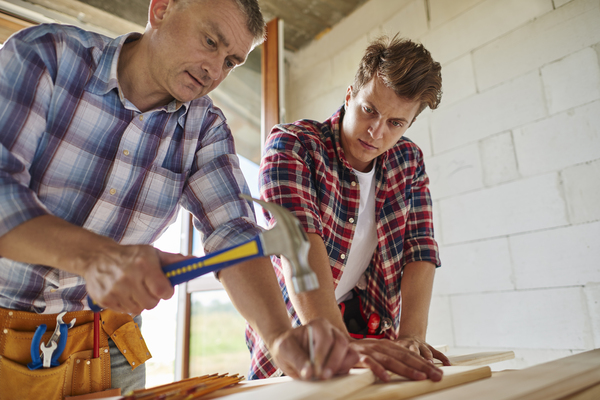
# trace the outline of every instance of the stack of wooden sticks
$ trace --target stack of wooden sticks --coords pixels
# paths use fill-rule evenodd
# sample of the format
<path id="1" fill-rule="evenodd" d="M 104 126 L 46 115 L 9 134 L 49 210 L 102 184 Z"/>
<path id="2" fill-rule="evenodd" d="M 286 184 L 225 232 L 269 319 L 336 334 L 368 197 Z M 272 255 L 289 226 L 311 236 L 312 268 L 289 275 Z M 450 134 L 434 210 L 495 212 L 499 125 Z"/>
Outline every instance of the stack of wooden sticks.
<path id="1" fill-rule="evenodd" d="M 245 379 L 243 376 L 223 374 L 211 374 L 192 378 L 147 389 L 143 389 L 137 390 L 122 398 L 122 400 L 188 400 L 195 399 L 219 389 L 234 385 Z"/>

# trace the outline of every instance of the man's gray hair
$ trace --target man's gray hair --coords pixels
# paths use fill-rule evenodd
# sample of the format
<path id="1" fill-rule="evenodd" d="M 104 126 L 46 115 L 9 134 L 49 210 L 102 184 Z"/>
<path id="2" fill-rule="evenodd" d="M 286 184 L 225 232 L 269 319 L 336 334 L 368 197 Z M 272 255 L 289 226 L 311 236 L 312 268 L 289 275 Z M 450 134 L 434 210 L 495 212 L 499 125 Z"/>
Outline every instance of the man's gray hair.
<path id="1" fill-rule="evenodd" d="M 266 34 L 265 22 L 257 0 L 234 0 L 246 18 L 247 27 L 254 38 L 254 45 L 257 46 L 264 42 Z"/>

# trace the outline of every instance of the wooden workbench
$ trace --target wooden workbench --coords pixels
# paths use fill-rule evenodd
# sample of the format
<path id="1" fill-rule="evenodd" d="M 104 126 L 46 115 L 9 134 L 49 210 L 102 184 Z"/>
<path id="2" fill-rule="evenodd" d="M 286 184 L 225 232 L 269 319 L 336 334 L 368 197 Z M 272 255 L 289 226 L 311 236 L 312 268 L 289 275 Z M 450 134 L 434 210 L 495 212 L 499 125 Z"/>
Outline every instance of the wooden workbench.
<path id="1" fill-rule="evenodd" d="M 504 371 L 493 376 L 489 368 L 478 364 L 504 360 L 514 357 L 513 353 L 479 353 L 475 355 L 462 356 L 463 366 L 444 367 L 444 378 L 439 382 L 423 381 L 415 382 L 396 377 L 389 383 L 378 382 L 369 370 L 354 370 L 351 375 L 323 382 L 305 382 L 295 381 L 285 377 L 250 382 L 216 392 L 207 398 L 225 400 L 259 400 L 278 399 L 289 400 L 312 399 L 379 400 L 405 399 L 426 400 L 453 400 L 474 399 L 499 400 L 600 400 L 600 348 L 521 370 Z M 451 359 L 455 365 L 460 358 Z"/>

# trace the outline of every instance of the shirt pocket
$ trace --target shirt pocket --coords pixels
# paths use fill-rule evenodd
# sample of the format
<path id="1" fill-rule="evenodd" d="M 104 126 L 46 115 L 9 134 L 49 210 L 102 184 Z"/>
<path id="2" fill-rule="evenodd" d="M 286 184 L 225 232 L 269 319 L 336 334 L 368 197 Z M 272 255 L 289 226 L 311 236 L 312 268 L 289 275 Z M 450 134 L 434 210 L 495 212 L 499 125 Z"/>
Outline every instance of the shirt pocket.
<path id="1" fill-rule="evenodd" d="M 133 229 L 138 231 L 138 237 L 142 237 L 144 242 L 151 243 L 176 219 L 179 200 L 181 199 L 187 176 L 187 172 L 181 173 L 177 173 L 156 165 L 153 165 L 148 173 L 145 181 L 141 189 L 138 205 L 133 218 Z"/>

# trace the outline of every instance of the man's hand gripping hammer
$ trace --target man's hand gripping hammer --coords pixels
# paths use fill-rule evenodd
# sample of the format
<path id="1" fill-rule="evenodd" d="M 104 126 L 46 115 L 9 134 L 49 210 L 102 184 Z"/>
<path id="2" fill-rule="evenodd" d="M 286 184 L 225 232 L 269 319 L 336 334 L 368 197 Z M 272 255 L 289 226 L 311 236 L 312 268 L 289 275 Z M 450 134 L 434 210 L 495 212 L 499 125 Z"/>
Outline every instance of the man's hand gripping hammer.
<path id="1" fill-rule="evenodd" d="M 308 261 L 308 254 L 310 246 L 307 236 L 299 221 L 286 209 L 276 204 L 263 201 L 244 195 L 239 195 L 244 199 L 257 202 L 275 217 L 276 223 L 272 229 L 264 231 L 251 240 L 235 246 L 198 258 L 192 258 L 162 267 L 164 273 L 173 286 L 183 283 L 207 273 L 217 271 L 244 261 L 258 257 L 274 255 L 284 256 L 292 266 L 292 280 L 294 289 L 297 293 L 313 290 L 319 287 L 317 276 L 310 267 Z M 98 312 L 102 309 L 88 296 L 88 303 L 92 311 Z"/>

